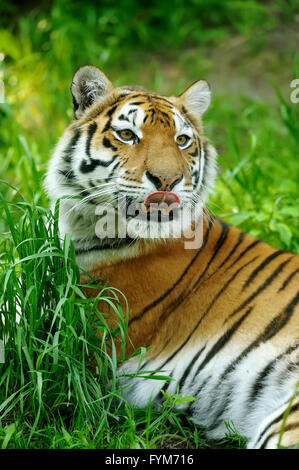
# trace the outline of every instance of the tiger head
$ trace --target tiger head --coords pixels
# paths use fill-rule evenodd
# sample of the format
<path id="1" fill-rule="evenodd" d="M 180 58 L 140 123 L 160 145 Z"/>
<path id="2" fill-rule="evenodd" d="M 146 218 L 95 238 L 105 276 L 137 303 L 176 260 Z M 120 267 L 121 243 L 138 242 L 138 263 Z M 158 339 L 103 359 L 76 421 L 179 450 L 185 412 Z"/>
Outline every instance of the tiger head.
<path id="1" fill-rule="evenodd" d="M 191 221 L 182 221 L 180 215 L 188 205 L 193 210 L 197 205 L 203 207 L 214 181 L 216 172 L 216 153 L 203 133 L 201 118 L 210 103 L 210 88 L 205 80 L 197 81 L 178 97 L 166 97 L 139 87 L 129 86 L 114 87 L 102 71 L 92 66 L 83 66 L 74 74 L 71 89 L 76 119 L 67 129 L 57 145 L 50 163 L 46 179 L 46 187 L 53 202 L 62 197 L 60 212 L 60 230 L 63 234 L 70 231 L 78 253 L 88 252 L 91 246 L 97 246 L 100 236 L 95 229 L 98 218 L 96 207 L 105 204 L 121 213 L 113 239 L 100 242 L 112 249 L 119 248 L 141 237 L 146 238 L 151 223 L 151 237 L 166 239 L 169 235 L 169 223 L 172 228 L 172 235 L 177 238 Z M 130 225 L 128 233 L 120 238 L 121 224 Z M 143 215 L 136 224 L 128 224 L 139 212 Z M 160 206 L 165 207 L 161 215 Z M 65 199 L 66 194 L 73 198 Z M 150 209 L 155 206 L 156 212 Z"/>

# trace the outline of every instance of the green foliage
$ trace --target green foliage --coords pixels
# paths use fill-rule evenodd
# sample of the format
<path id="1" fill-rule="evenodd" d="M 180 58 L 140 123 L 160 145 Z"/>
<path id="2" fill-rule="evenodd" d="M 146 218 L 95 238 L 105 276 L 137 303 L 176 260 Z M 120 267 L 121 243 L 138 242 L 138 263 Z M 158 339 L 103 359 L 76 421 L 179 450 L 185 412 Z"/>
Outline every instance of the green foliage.
<path id="1" fill-rule="evenodd" d="M 254 101 L 241 97 L 240 104 L 232 106 L 224 97 L 217 97 L 213 112 L 210 112 L 209 132 L 213 137 L 215 144 L 221 144 L 223 129 L 222 122 L 226 122 L 224 150 L 219 159 L 222 171 L 219 175 L 216 193 L 210 200 L 210 208 L 233 224 L 273 245 L 299 253 L 299 199 L 298 186 L 299 170 L 298 159 L 299 107 L 287 101 L 278 93 L 278 104 L 274 106 L 263 102 Z M 223 109 L 223 101 L 227 106 Z M 216 139 L 216 135 L 221 138 Z"/>
<path id="2" fill-rule="evenodd" d="M 84 39 L 92 37 L 98 42 L 100 52 L 110 55 L 111 49 L 116 51 L 120 46 L 124 47 L 139 44 L 141 49 L 148 48 L 171 47 L 195 41 L 205 42 L 212 39 L 217 41 L 226 31 L 247 33 L 256 31 L 262 26 L 267 28 L 276 26 L 279 21 L 292 21 L 298 7 L 295 0 L 287 2 L 282 1 L 261 3 L 253 0 L 238 1 L 234 0 L 226 2 L 219 0 L 212 0 L 208 2 L 204 0 L 175 0 L 171 2 L 162 2 L 158 0 L 149 0 L 145 3 L 135 0 L 123 0 L 121 6 L 117 0 L 102 0 L 96 3 L 90 0 L 85 1 L 83 9 L 80 1 L 60 0 L 49 2 L 40 2 L 39 6 L 29 13 L 30 21 L 35 21 L 38 27 L 35 31 L 32 39 L 35 44 L 42 47 L 46 51 L 50 50 L 50 45 L 53 33 L 57 32 L 64 41 L 66 35 L 77 39 L 75 45 L 79 45 L 83 56 L 85 47 Z M 7 2 L 2 2 L 0 9 L 1 16 L 0 25 L 5 26 L 9 20 L 12 25 L 18 24 L 19 12 L 17 6 Z M 23 33 L 28 32 L 28 13 L 25 21 L 21 22 L 21 29 Z M 79 51 L 72 49 L 73 54 Z"/>

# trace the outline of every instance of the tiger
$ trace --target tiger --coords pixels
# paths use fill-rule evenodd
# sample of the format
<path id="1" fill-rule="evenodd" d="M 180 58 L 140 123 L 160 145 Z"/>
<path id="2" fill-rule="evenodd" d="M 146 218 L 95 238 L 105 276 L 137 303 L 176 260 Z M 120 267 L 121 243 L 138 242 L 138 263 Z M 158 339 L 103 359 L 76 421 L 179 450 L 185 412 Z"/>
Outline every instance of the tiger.
<path id="1" fill-rule="evenodd" d="M 246 437 L 248 449 L 272 449 L 278 446 L 293 447 L 299 442 L 299 290 L 299 256 L 273 247 L 214 216 L 207 206 L 208 196 L 213 191 L 217 174 L 217 152 L 204 133 L 202 119 L 211 102 L 211 88 L 205 80 L 198 80 L 178 96 L 164 96 L 135 85 L 114 87 L 103 71 L 93 66 L 83 66 L 75 72 L 71 86 L 75 117 L 56 145 L 46 173 L 45 184 L 52 206 L 60 199 L 59 228 L 61 238 L 68 232 L 74 245 L 78 265 L 85 276 L 105 280 L 125 295 L 129 306 L 127 351 L 132 357 L 119 366 L 118 376 L 124 398 L 135 407 L 160 407 L 167 393 L 194 397 L 178 406 L 204 431 L 207 440 L 214 441 L 224 437 L 227 423 L 232 421 L 240 434 Z M 107 235 L 104 225 L 96 226 L 103 216 L 97 213 L 98 206 L 113 209 L 118 218 L 114 236 Z M 186 206 L 193 208 L 200 207 L 190 218 L 179 218 Z M 122 232 L 139 212 L 143 215 L 137 224 L 132 224 L 127 233 Z M 146 353 L 142 359 L 132 352 L 145 347 Z M 201 243 L 189 246 L 199 230 Z M 100 292 L 86 287 L 83 293 L 93 296 Z M 102 312 L 109 312 L 101 299 L 97 308 Z M 165 375 L 156 380 L 151 377 L 162 370 Z M 154 236 L 148 236 L 148 227 L 154 226 Z M 172 228 L 171 237 L 165 226 Z M 151 221 L 151 214 L 160 216 Z"/>

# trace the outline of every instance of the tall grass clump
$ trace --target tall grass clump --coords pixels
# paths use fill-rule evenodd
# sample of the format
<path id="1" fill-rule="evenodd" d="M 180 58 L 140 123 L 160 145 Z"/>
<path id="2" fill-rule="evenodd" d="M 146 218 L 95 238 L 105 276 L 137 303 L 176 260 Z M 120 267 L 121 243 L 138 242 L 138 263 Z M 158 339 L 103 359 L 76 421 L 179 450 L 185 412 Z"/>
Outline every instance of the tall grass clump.
<path id="1" fill-rule="evenodd" d="M 118 365 L 113 341 L 117 335 L 125 343 L 127 312 L 123 312 L 116 292 L 100 281 L 87 284 L 90 289 L 102 287 L 96 298 L 86 298 L 80 288 L 80 273 L 75 261 L 75 253 L 70 239 L 67 235 L 61 245 L 55 220 L 48 210 L 28 202 L 8 203 L 2 197 L 1 204 L 10 231 L 1 241 L 1 261 L 0 336 L 5 344 L 5 361 L 0 366 L 0 423 L 6 429 L 11 425 L 17 434 L 19 425 L 23 430 L 22 440 L 28 445 L 32 439 L 36 439 L 37 430 L 58 420 L 66 426 L 75 418 L 77 427 L 84 428 L 85 424 L 96 427 L 97 432 L 108 426 L 113 416 L 110 411 L 115 386 L 115 373 Z M 97 310 L 97 304 L 100 298 L 110 304 L 119 319 L 118 325 L 113 328 L 106 317 Z M 122 360 L 125 355 L 122 347 Z"/>

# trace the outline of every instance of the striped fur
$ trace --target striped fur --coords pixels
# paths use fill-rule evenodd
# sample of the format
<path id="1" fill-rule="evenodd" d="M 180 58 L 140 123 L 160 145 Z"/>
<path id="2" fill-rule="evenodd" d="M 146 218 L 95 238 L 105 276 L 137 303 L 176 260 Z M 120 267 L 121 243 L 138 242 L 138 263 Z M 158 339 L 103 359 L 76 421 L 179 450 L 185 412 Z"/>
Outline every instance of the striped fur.
<path id="1" fill-rule="evenodd" d="M 86 201 L 64 200 L 60 217 L 60 229 L 62 233 L 70 232 L 76 247 L 79 265 L 124 292 L 130 306 L 127 351 L 130 355 L 139 346 L 149 347 L 140 371 L 163 371 L 175 380 L 169 381 L 125 377 L 136 372 L 138 358 L 127 361 L 119 371 L 120 385 L 129 385 L 124 391 L 125 398 L 141 408 L 151 399 L 153 406 L 159 406 L 164 398 L 162 392 L 175 393 L 178 387 L 182 395 L 192 395 L 197 399 L 184 407 L 194 422 L 203 427 L 209 439 L 222 438 L 226 430 L 225 421 L 232 420 L 238 431 L 248 437 L 248 448 L 276 448 L 285 412 L 291 402 L 281 445 L 292 446 L 299 442 L 299 393 L 295 394 L 299 376 L 299 257 L 283 250 L 277 250 L 214 217 L 205 210 L 202 246 L 186 250 L 183 237 L 173 240 L 136 240 L 130 239 L 100 240 L 93 234 L 96 221 L 95 206 L 101 198 L 108 201 L 111 194 L 123 192 L 134 200 L 142 200 L 153 188 L 153 181 L 146 179 L 146 172 L 184 175 L 174 190 L 185 204 L 191 196 L 205 203 L 215 175 L 215 151 L 204 136 L 201 124 L 201 115 L 207 107 L 208 88 L 200 81 L 178 98 L 165 98 L 147 91 L 126 87 L 114 89 L 106 77 L 90 71 L 81 71 L 86 85 L 79 87 L 81 75 L 75 80 L 74 101 L 78 119 L 68 128 L 55 150 L 47 176 L 47 188 L 53 201 L 66 194 L 83 195 Z M 133 130 L 137 141 L 130 144 L 120 142 L 115 133 L 120 121 Z M 174 136 L 182 130 L 190 133 L 192 142 L 187 149 L 178 149 Z M 101 95 L 95 84 L 100 83 L 106 94 Z M 100 301 L 99 309 L 107 312 L 107 305 Z M 88 95 L 80 98 L 80 89 Z"/>

